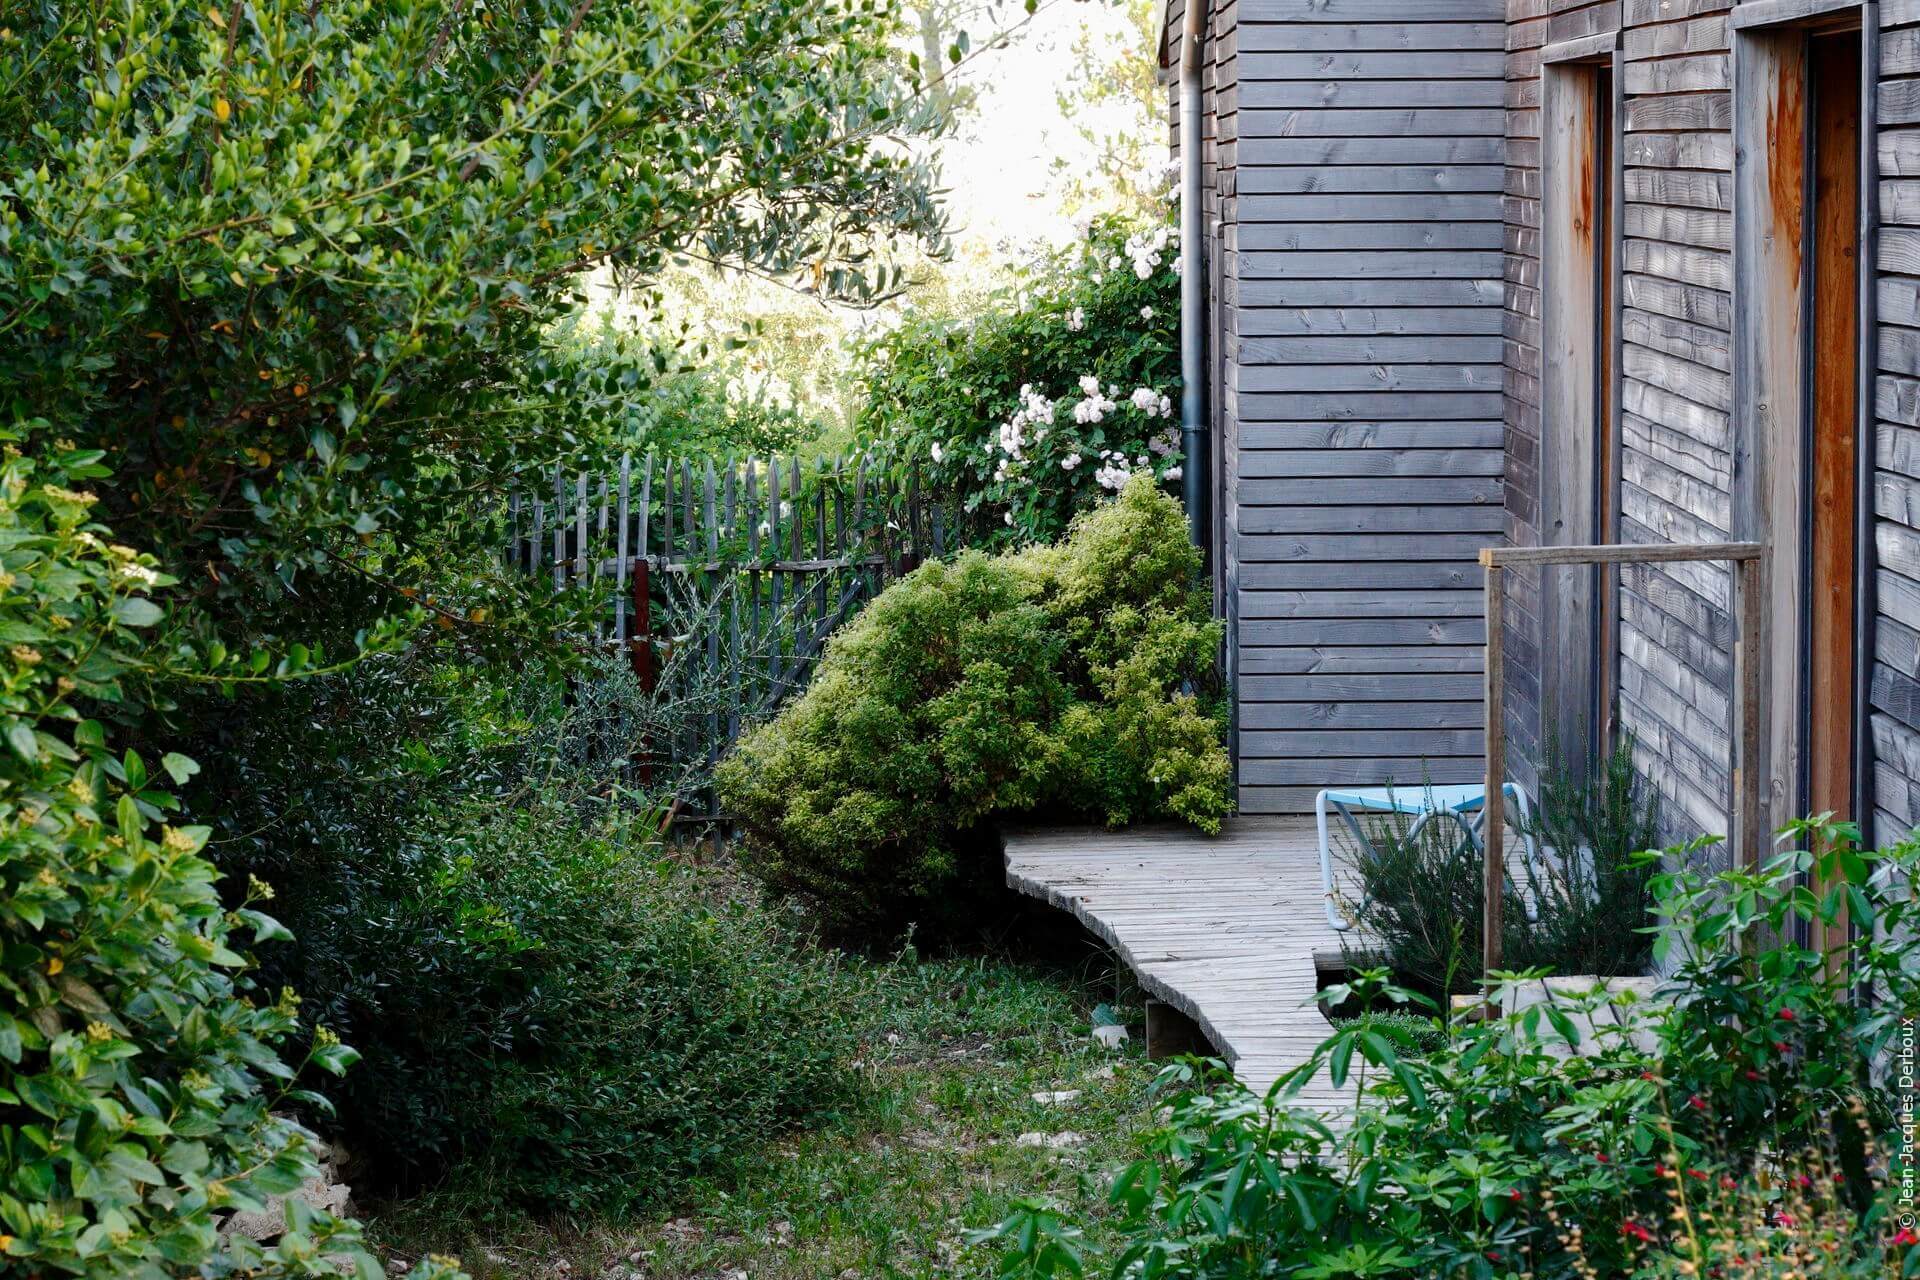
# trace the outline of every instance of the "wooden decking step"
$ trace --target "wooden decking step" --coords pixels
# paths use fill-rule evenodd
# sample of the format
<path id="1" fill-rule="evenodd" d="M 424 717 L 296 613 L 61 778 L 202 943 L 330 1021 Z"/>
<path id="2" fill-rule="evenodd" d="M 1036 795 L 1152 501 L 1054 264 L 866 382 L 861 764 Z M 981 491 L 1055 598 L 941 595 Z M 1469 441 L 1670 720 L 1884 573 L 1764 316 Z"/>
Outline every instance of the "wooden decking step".
<path id="1" fill-rule="evenodd" d="M 1302 1062 L 1333 1030 L 1314 1001 L 1318 986 L 1315 953 L 1339 952 L 1341 935 L 1326 922 L 1314 826 L 1301 818 L 1237 818 L 1213 839 L 1185 828 L 1040 828 L 1009 831 L 1005 838 L 1006 882 L 1016 890 L 1072 914 L 1131 967 L 1143 991 L 1190 1017 L 1249 1088 L 1262 1093 L 1284 1072 Z M 1322 1076 L 1304 1091 L 1302 1102 L 1333 1113 L 1351 1106 L 1351 1091 L 1334 1089 Z"/>

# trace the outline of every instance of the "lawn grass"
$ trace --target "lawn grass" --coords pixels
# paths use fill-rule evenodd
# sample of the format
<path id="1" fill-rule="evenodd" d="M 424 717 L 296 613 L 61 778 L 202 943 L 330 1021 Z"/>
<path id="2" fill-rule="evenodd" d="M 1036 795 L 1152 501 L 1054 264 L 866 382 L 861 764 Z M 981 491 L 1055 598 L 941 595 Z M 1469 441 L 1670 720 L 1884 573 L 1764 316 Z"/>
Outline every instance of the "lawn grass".
<path id="1" fill-rule="evenodd" d="M 462 1214 L 460 1192 L 451 1188 L 374 1219 L 372 1228 L 400 1261 L 427 1249 L 458 1253 L 477 1280 L 530 1277 L 668 1280 L 835 1280 L 991 1276 L 993 1257 L 962 1242 L 965 1230 L 999 1221 L 1016 1197 L 1043 1194 L 1071 1205 L 1099 1231 L 1110 1174 L 1137 1154 L 1138 1133 L 1150 1118 L 1149 1088 L 1154 1072 L 1135 1039 L 1119 1051 L 1099 1047 L 1089 1035 L 1092 1008 L 1113 995 L 1111 973 L 1088 951 L 1074 960 L 1017 958 L 1009 953 L 921 958 L 909 951 L 887 960 L 854 960 L 865 1008 L 821 1011 L 821 1016 L 857 1018 L 864 1034 L 856 1068 L 865 1082 L 857 1105 L 821 1128 L 775 1140 L 722 1176 L 659 1190 L 660 1212 L 626 1222 L 475 1221 Z M 1078 1135 L 1061 1150 L 1020 1144 L 1021 1135 Z M 1079 1090 L 1071 1103 L 1036 1102 L 1033 1094 Z M 1119 1010 L 1137 1024 L 1139 1010 Z"/>

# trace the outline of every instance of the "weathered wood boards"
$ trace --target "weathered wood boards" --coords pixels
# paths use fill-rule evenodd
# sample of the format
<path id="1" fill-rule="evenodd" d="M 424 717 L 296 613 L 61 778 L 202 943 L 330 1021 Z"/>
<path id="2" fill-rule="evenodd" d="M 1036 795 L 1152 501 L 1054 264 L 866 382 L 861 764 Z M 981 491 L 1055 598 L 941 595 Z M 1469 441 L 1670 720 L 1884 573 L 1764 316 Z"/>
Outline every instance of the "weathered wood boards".
<path id="1" fill-rule="evenodd" d="M 1238 0 L 1214 29 L 1235 48 L 1221 100 L 1232 105 L 1231 186 L 1221 210 L 1228 223 L 1222 348 L 1230 539 L 1227 549 L 1237 667 L 1240 804 L 1245 812 L 1303 812 L 1321 785 L 1463 780 L 1475 770 L 1481 733 L 1453 710 L 1478 693 L 1476 648 L 1484 639 L 1475 551 L 1501 535 L 1504 10 L 1498 0 Z"/>
<path id="2" fill-rule="evenodd" d="M 1332 1029 L 1313 999 L 1318 989 L 1314 952 L 1339 951 L 1339 935 L 1326 924 L 1313 824 L 1305 818 L 1249 818 L 1231 819 L 1221 837 L 1211 839 L 1187 829 L 1139 828 L 1120 831 L 1080 828 L 1011 831 L 1006 835 L 1006 875 L 1009 886 L 1072 914 L 1116 953 L 1150 996 L 1173 1005 L 1194 1020 L 1248 1088 L 1263 1093 L 1282 1072 L 1303 1062 Z M 1337 1120 L 1354 1105 L 1354 1089 L 1335 1090 L 1323 1075 L 1302 1091 L 1302 1104 L 1323 1109 Z"/>

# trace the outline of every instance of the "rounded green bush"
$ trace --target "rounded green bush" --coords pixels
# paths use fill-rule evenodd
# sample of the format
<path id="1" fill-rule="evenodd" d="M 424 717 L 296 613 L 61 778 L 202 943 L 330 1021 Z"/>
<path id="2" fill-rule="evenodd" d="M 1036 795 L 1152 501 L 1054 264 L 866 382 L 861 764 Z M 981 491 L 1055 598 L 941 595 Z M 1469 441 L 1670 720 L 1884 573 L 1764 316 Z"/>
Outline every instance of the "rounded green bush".
<path id="1" fill-rule="evenodd" d="M 746 864 L 777 889 L 806 895 L 837 925 L 871 929 L 951 914 L 990 865 L 987 819 L 1008 813 L 1091 818 L 1114 824 L 1178 818 L 1213 833 L 1231 808 L 1231 768 L 1223 745 L 1220 700 L 1207 690 L 1221 636 L 1198 586 L 1199 559 L 1178 506 L 1143 476 L 1131 482 L 1116 500 L 1080 517 L 1063 543 L 995 556 L 972 551 L 951 562 L 926 565 L 885 592 L 832 640 L 810 689 L 776 718 L 748 734 L 718 772 L 723 803 L 748 834 Z"/>

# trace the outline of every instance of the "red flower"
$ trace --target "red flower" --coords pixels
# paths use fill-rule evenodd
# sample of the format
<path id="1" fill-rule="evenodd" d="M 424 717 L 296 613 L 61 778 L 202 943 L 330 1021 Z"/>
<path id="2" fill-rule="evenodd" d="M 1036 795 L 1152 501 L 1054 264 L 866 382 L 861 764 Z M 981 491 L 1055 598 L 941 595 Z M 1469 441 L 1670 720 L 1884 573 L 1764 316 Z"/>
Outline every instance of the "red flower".
<path id="1" fill-rule="evenodd" d="M 1653 1241 L 1653 1235 L 1647 1228 L 1632 1220 L 1628 1220 L 1622 1224 L 1621 1230 L 1622 1234 L 1644 1243 Z"/>
<path id="2" fill-rule="evenodd" d="M 1662 1162 L 1656 1162 L 1654 1166 L 1654 1171 L 1657 1176 L 1665 1177 L 1668 1171 Z"/>
<path id="3" fill-rule="evenodd" d="M 1655 1081 L 1657 1077 L 1649 1070 L 1643 1070 L 1640 1074 L 1640 1078 L 1647 1081 Z"/>
<path id="4" fill-rule="evenodd" d="M 1708 1176 L 1705 1172 L 1698 1169 L 1687 1169 L 1687 1175 L 1698 1180 L 1706 1180 Z"/>
<path id="5" fill-rule="evenodd" d="M 1796 1016 L 1795 1012 L 1789 1007 L 1783 1007 L 1778 1012 L 1777 1016 L 1780 1020 L 1791 1022 L 1795 1020 Z"/>
<path id="6" fill-rule="evenodd" d="M 1722 1189 L 1730 1191 L 1734 1189 L 1737 1184 L 1731 1176 L 1723 1175 L 1720 1179 L 1720 1185 Z"/>
<path id="7" fill-rule="evenodd" d="M 1777 1041 L 1772 1045 L 1776 1051 L 1782 1053 L 1786 1053 L 1790 1051 L 1790 1047 L 1786 1042 Z"/>
<path id="8" fill-rule="evenodd" d="M 1803 1173 L 1795 1178 L 1795 1185 L 1801 1189 L 1806 1190 L 1812 1187 L 1812 1179 Z"/>
<path id="9" fill-rule="evenodd" d="M 1518 1202 L 1523 1199 L 1522 1193 L 1518 1188 L 1510 1189 L 1508 1198 L 1512 1201 Z"/>
<path id="10" fill-rule="evenodd" d="M 1746 1078 L 1750 1081 L 1759 1081 L 1762 1077 L 1755 1069 L 1747 1068 L 1744 1073 Z"/>
<path id="11" fill-rule="evenodd" d="M 1904 1227 L 1892 1237 L 1891 1244 L 1896 1247 L 1905 1247 L 1920 1244 L 1920 1237 L 1912 1227 Z"/>
<path id="12" fill-rule="evenodd" d="M 1595 1152 L 1595 1158 L 1597 1162 L 1604 1165 L 1609 1163 L 1609 1158 L 1607 1154 L 1603 1152 Z"/>
<path id="13" fill-rule="evenodd" d="M 1490 1262 L 1498 1263 L 1502 1260 L 1499 1252 L 1495 1250 L 1487 1250 L 1486 1256 Z"/>
<path id="14" fill-rule="evenodd" d="M 1687 1103 L 1688 1106 L 1696 1110 L 1704 1112 L 1708 1109 L 1707 1105 L 1703 1098 L 1699 1095 L 1695 1094 L 1690 1096 Z"/>

